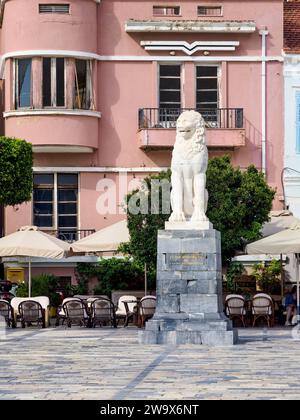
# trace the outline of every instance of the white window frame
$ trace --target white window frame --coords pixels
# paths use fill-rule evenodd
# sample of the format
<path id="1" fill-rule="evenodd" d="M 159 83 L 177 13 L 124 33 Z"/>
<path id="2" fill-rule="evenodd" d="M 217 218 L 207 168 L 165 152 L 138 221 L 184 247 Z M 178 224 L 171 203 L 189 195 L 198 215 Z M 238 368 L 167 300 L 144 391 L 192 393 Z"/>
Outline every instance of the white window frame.
<path id="1" fill-rule="evenodd" d="M 195 99 L 196 109 L 197 107 L 197 68 L 200 67 L 217 67 L 217 108 L 220 108 L 222 103 L 221 86 L 222 69 L 220 64 L 216 63 L 204 63 L 198 64 L 198 62 L 195 66 Z"/>
<path id="2" fill-rule="evenodd" d="M 52 215 L 53 219 L 53 225 L 50 227 L 42 227 L 40 228 L 44 231 L 51 231 L 55 230 L 56 231 L 59 229 L 58 226 L 58 175 L 63 174 L 65 175 L 70 174 L 74 175 L 74 172 L 67 172 L 63 171 L 65 172 L 46 172 L 49 174 L 54 175 L 53 186 L 53 211 Z M 80 228 L 80 175 L 81 174 L 77 173 L 78 183 L 77 209 L 77 225 L 76 229 L 79 230 Z M 34 206 L 32 205 L 32 220 L 34 220 Z M 34 175 L 44 174 L 44 172 L 34 172 Z M 34 203 L 33 196 L 32 198 L 32 204 L 35 204 Z M 63 228 L 60 229 L 63 230 Z"/>
<path id="3" fill-rule="evenodd" d="M 94 108 L 93 86 L 93 68 L 92 61 L 93 60 L 77 58 L 79 59 L 74 59 L 74 66 L 75 74 L 77 71 L 76 68 L 76 60 L 81 61 L 85 61 L 86 63 L 86 100 L 89 106 L 85 108 L 75 108 L 76 98 L 76 73 L 75 75 L 74 84 L 75 84 L 73 94 L 74 94 L 73 98 L 74 108 L 76 110 L 93 110 Z"/>
<path id="4" fill-rule="evenodd" d="M 50 109 L 55 108 L 62 109 L 66 109 L 66 100 L 67 84 L 66 77 L 67 79 L 66 66 L 66 59 L 63 57 L 43 57 L 43 61 L 46 58 L 50 58 L 51 62 L 51 72 L 50 70 L 51 77 L 51 105 L 49 106 L 43 106 L 43 102 L 42 105 L 43 109 Z M 56 81 L 56 62 L 57 58 L 63 58 L 64 60 L 64 105 L 62 106 L 57 106 L 56 103 L 57 98 Z M 42 93 L 43 91 L 43 82 L 44 84 L 43 77 L 42 77 Z M 43 68 L 42 70 L 42 76 L 43 76 Z M 43 101 L 43 96 L 42 98 L 42 103 Z"/>
<path id="5" fill-rule="evenodd" d="M 153 16 L 156 17 L 167 16 L 165 17 L 171 16 L 171 17 L 175 16 L 177 17 L 181 16 L 181 6 L 177 5 L 153 5 L 152 12 Z M 167 13 L 167 9 L 171 9 L 176 10 L 174 9 L 179 9 L 179 13 L 177 14 L 174 13 L 170 14 Z M 159 14 L 155 14 L 155 9 L 157 8 L 161 9 L 165 11 L 165 13 Z"/>
<path id="6" fill-rule="evenodd" d="M 165 66 L 163 65 L 170 66 L 179 66 L 180 68 L 180 95 L 181 99 L 180 108 L 183 108 L 183 102 L 184 104 L 183 97 L 184 99 L 183 91 L 184 79 L 183 74 L 184 76 L 183 69 L 183 63 L 179 62 L 171 62 L 173 63 L 167 62 L 159 62 L 157 68 L 157 81 L 158 79 L 157 88 L 157 107 L 160 108 L 160 66 Z"/>
<path id="7" fill-rule="evenodd" d="M 32 70 L 33 58 L 31 57 L 23 57 L 25 58 L 19 57 L 21 58 L 14 59 L 13 62 L 13 108 L 16 110 L 20 109 L 25 110 L 33 109 L 33 83 Z M 18 64 L 21 59 L 30 59 L 31 61 L 31 77 L 30 82 L 31 86 L 30 101 L 31 103 L 29 107 L 20 107 L 19 102 L 19 68 Z"/>
<path id="8" fill-rule="evenodd" d="M 197 9 L 197 16 L 200 17 L 207 17 L 205 18 L 213 17 L 211 18 L 223 17 L 223 14 L 224 6 L 220 4 L 214 4 L 216 5 L 208 4 L 198 4 Z M 213 15 L 207 14 L 200 14 L 199 12 L 199 8 L 201 7 L 209 9 L 220 9 L 220 14 Z"/>

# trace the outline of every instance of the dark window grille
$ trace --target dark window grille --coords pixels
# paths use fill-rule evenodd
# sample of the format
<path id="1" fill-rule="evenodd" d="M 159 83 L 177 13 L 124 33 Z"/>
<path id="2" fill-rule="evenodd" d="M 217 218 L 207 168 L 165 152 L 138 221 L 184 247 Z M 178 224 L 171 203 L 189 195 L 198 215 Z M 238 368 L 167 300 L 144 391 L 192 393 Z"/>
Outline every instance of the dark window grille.
<path id="1" fill-rule="evenodd" d="M 69 14 L 70 12 L 70 5 L 68 4 L 39 4 L 39 14 L 50 13 L 65 14 Z"/>

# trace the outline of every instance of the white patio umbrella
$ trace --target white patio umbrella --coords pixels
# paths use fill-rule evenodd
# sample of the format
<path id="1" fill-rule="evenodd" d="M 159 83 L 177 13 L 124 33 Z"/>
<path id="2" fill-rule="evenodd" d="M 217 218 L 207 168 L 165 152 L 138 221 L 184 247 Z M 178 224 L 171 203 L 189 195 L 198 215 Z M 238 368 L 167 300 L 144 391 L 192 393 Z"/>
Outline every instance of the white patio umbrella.
<path id="1" fill-rule="evenodd" d="M 95 233 L 84 238 L 72 244 L 71 247 L 74 252 L 113 252 L 117 251 L 121 243 L 125 243 L 129 242 L 130 238 L 130 234 L 128 229 L 126 219 L 121 221 L 100 230 Z M 147 293 L 147 271 L 145 265 L 145 296 Z"/>
<path id="2" fill-rule="evenodd" d="M 298 223 L 289 228 L 248 245 L 245 251 L 249 254 L 295 254 L 297 262 L 296 272 L 297 282 L 297 298 L 298 320 L 298 324 L 300 320 L 300 280 L 299 275 L 300 253 L 300 224 Z"/>
<path id="3" fill-rule="evenodd" d="M 126 220 L 121 221 L 100 230 L 93 234 L 81 239 L 78 241 L 73 243 L 71 246 L 74 252 L 116 252 L 121 243 L 125 243 L 129 242 L 130 236 Z"/>
<path id="4" fill-rule="evenodd" d="M 41 231 L 35 226 L 24 226 L 17 231 L 0 239 L 0 257 L 9 257 L 13 256 L 22 257 L 29 257 L 28 270 L 29 279 L 28 280 L 29 297 L 31 297 L 31 257 L 39 257 L 57 259 L 63 258 L 66 252 L 70 251 L 70 246 L 69 244 L 58 239 Z"/>

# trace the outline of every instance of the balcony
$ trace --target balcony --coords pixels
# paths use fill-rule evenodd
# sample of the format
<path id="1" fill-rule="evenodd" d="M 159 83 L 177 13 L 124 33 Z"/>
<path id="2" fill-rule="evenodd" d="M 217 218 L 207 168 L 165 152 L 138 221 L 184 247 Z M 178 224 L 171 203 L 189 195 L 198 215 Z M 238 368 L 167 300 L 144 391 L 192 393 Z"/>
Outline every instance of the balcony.
<path id="1" fill-rule="evenodd" d="M 243 113 L 243 109 L 239 108 L 227 108 L 207 109 L 195 109 L 195 111 L 200 112 L 205 120 L 207 129 L 206 133 L 208 149 L 233 149 L 245 146 L 245 134 Z M 176 127 L 176 122 L 180 114 L 184 111 L 192 109 L 168 108 L 144 108 L 139 110 L 139 126 L 138 137 L 140 148 L 144 150 L 155 150 L 172 149 L 175 141 L 175 135 L 174 130 Z"/>
<path id="2" fill-rule="evenodd" d="M 23 138 L 31 142 L 35 153 L 92 153 L 98 149 L 98 127 L 101 116 L 99 112 L 87 110 L 69 110 L 58 108 L 60 109 L 24 110 L 9 111 L 4 113 L 5 123 L 5 131 L 7 136 L 19 138 Z"/>
<path id="3" fill-rule="evenodd" d="M 59 239 L 67 242 L 72 243 L 76 241 L 84 238 L 96 232 L 96 230 L 94 229 L 86 229 L 82 230 L 82 229 L 71 228 L 69 229 L 64 228 L 60 229 L 51 231 L 46 231 L 46 234 L 47 233 L 54 236 Z"/>

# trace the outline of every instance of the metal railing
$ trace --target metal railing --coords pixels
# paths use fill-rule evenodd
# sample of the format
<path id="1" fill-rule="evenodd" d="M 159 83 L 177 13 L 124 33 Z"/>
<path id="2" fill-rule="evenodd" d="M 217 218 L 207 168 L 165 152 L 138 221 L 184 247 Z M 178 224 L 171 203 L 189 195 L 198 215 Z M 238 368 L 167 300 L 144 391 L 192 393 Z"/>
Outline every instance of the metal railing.
<path id="1" fill-rule="evenodd" d="M 242 129 L 244 124 L 243 121 L 243 108 L 200 108 L 194 110 L 202 114 L 202 115 L 205 120 L 207 128 L 218 129 Z M 139 129 L 148 129 L 159 128 L 161 129 L 176 128 L 176 122 L 181 113 L 187 110 L 192 110 L 192 108 L 144 108 L 139 110 Z"/>
<path id="2" fill-rule="evenodd" d="M 63 229 L 64 228 L 52 231 L 48 231 L 46 232 L 56 237 L 61 240 L 71 243 L 86 237 L 96 232 L 96 230 L 94 229 L 77 229 L 67 228 Z"/>

